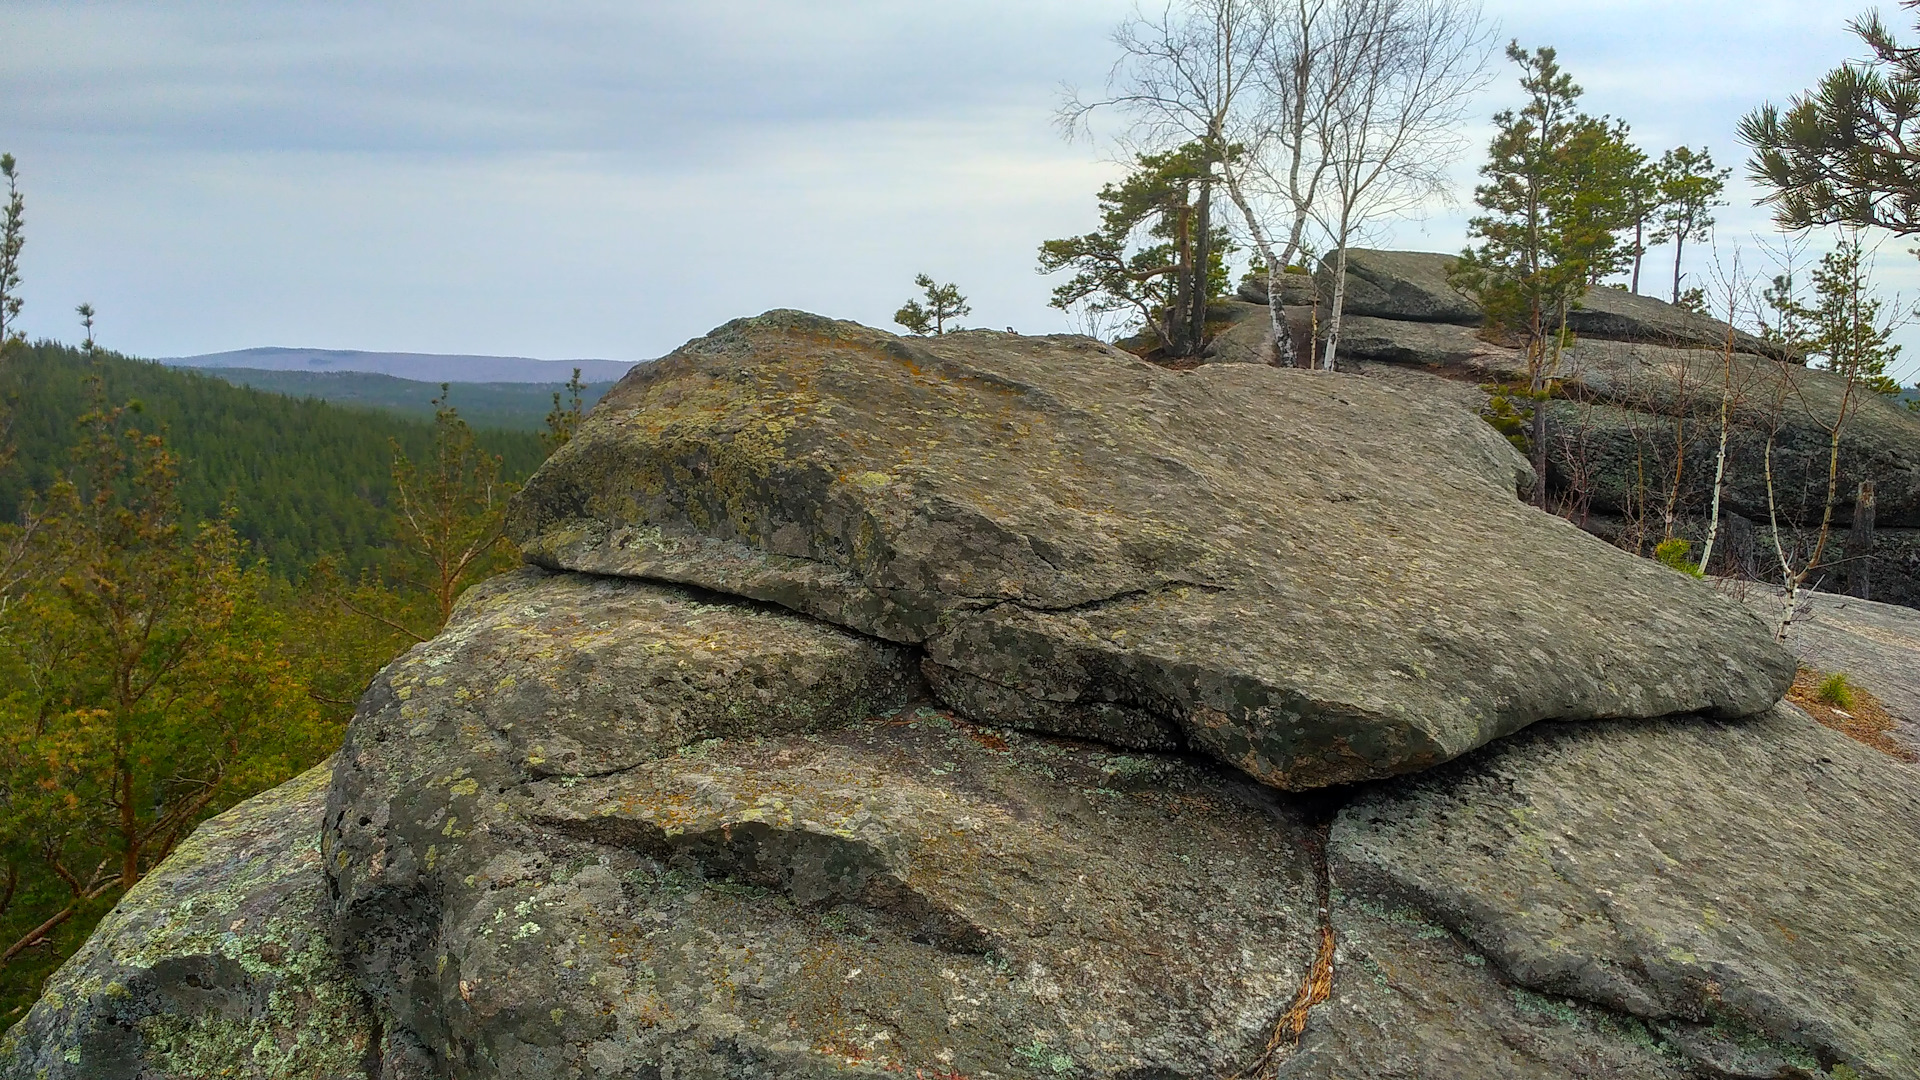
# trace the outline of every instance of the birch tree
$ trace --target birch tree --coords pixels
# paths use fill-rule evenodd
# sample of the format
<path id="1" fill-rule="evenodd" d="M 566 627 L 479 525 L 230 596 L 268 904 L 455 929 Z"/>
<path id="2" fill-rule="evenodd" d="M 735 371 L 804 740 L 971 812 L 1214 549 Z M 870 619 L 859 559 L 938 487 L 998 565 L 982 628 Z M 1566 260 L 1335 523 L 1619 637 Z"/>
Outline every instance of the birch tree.
<path id="1" fill-rule="evenodd" d="M 1341 45 L 1328 51 L 1327 99 L 1313 133 L 1328 180 L 1325 205 L 1314 207 L 1333 246 L 1333 291 L 1323 366 L 1335 367 L 1344 304 L 1347 251 L 1352 239 L 1382 217 L 1407 213 L 1448 191 L 1447 167 L 1463 148 L 1462 128 L 1471 96 L 1486 85 L 1490 40 L 1479 5 L 1468 0 L 1344 0 L 1333 8 L 1330 37 Z"/>
<path id="2" fill-rule="evenodd" d="M 1807 402 L 1793 365 L 1781 365 L 1764 457 L 1769 521 L 1785 594 L 1785 607 L 1776 635 L 1784 641 L 1807 583 L 1823 568 L 1838 499 L 1844 431 L 1868 394 L 1898 392 L 1898 386 L 1884 373 L 1901 349 L 1891 341 L 1896 330 L 1912 316 L 1907 310 L 1886 313 L 1884 304 L 1873 296 L 1868 254 L 1856 234 L 1825 256 L 1812 274 L 1813 302 L 1805 305 L 1793 291 L 1790 277 L 1779 281 L 1769 297 L 1780 324 L 1796 330 L 1788 346 L 1800 346 L 1818 366 L 1841 380 L 1838 402 L 1831 415 Z M 1773 466 L 1773 451 L 1781 419 L 1790 400 L 1797 403 L 1828 438 L 1824 497 L 1808 551 L 1800 558 L 1799 543 L 1789 545 L 1783 536 Z"/>

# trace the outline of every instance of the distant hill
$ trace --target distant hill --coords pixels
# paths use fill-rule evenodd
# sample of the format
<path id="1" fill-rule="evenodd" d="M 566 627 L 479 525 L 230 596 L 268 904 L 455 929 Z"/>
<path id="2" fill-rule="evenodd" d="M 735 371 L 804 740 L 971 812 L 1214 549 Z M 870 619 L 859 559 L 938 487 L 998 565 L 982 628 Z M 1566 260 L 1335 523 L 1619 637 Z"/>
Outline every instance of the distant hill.
<path id="1" fill-rule="evenodd" d="M 340 554 L 353 570 L 375 565 L 390 540 L 386 531 L 394 442 L 419 461 L 431 447 L 431 424 L 412 418 L 241 387 L 205 374 L 107 354 L 92 362 L 75 349 L 44 342 L 12 353 L 0 389 L 12 402 L 12 436 L 19 453 L 14 467 L 0 472 L 0 519 L 15 519 L 26 492 L 44 490 L 69 465 L 77 418 L 89 407 L 88 374 L 101 374 L 109 403 L 141 402 L 135 424 L 164 434 L 180 462 L 180 498 L 190 521 L 212 519 L 229 502 L 237 509 L 236 530 L 281 573 L 298 574 L 323 554 Z M 520 483 L 543 461 L 546 451 L 535 433 L 483 429 L 476 434 L 481 445 L 503 458 L 503 477 Z"/>
<path id="2" fill-rule="evenodd" d="M 585 382 L 614 382 L 637 361 L 591 360 L 544 361 L 532 358 L 266 347 L 158 360 L 168 366 L 198 368 L 242 368 L 267 371 L 346 372 L 378 373 L 423 382 L 564 384 L 577 366 Z"/>
<path id="3" fill-rule="evenodd" d="M 402 379 L 389 375 L 350 371 L 261 370 L 244 368 L 208 368 L 202 372 L 233 384 L 298 398 L 314 398 L 340 405 L 378 409 L 416 418 L 431 419 L 441 383 Z M 540 431 L 553 405 L 552 394 L 564 391 L 564 385 L 515 382 L 454 383 L 449 397 L 463 418 L 475 427 L 525 431 Z M 613 382 L 584 383 L 582 405 L 590 407 L 613 386 Z"/>

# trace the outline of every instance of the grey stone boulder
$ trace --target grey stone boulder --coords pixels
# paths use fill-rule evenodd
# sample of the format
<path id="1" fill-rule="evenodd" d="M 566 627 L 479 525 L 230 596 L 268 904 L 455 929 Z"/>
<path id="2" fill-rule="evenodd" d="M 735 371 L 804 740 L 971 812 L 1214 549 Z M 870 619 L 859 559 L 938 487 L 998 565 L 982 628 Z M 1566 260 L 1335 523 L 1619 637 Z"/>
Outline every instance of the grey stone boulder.
<path id="1" fill-rule="evenodd" d="M 1270 309 L 1266 305 L 1227 301 L 1217 301 L 1209 308 L 1211 337 L 1202 362 L 1211 363 L 1239 363 L 1266 365 L 1274 362 L 1273 337 Z"/>
<path id="2" fill-rule="evenodd" d="M 1408 322 L 1441 323 L 1478 327 L 1486 321 L 1477 301 L 1450 285 L 1448 276 L 1458 259 L 1443 253 L 1349 249 L 1343 314 Z M 1603 286 L 1589 289 L 1567 316 L 1567 326 L 1580 338 L 1653 344 L 1682 348 L 1722 348 L 1727 344 L 1729 328 L 1725 322 L 1625 289 Z M 1735 329 L 1732 333 L 1734 351 L 1792 359 L 1753 335 Z M 1326 258 L 1315 275 L 1323 302 L 1330 302 L 1333 292 L 1333 258 Z"/>
<path id="3" fill-rule="evenodd" d="M 1335 363 L 1341 371 L 1355 370 L 1355 365 L 1365 362 L 1443 369 L 1456 372 L 1494 374 L 1494 365 L 1505 366 L 1511 351 L 1483 340 L 1478 331 L 1470 327 L 1447 323 L 1402 321 L 1356 315 L 1343 318 Z"/>
<path id="4" fill-rule="evenodd" d="M 1318 951 L 1317 885 L 1307 816 L 1269 789 L 1200 759 L 1137 754 L 977 727 L 935 707 L 897 704 L 915 681 L 900 649 L 786 613 L 639 582 L 525 570 L 475 587 L 441 637 L 410 652 L 380 675 L 354 720 L 329 799 L 325 850 L 338 901 L 337 938 L 386 1025 L 425 1050 L 431 1075 L 470 1077 L 1180 1076 L 1228 1074 L 1264 1046 Z"/>
<path id="5" fill-rule="evenodd" d="M 1580 305 L 1567 314 L 1566 326 L 1581 338 L 1653 344 L 1679 348 L 1723 349 L 1728 343 L 1729 327 L 1724 321 L 1684 309 L 1651 296 L 1639 295 L 1615 287 L 1594 287 L 1585 292 Z M 1746 332 L 1735 330 L 1731 334 L 1734 351 L 1783 359 L 1788 358 L 1779 349 Z"/>
<path id="6" fill-rule="evenodd" d="M 1346 287 L 1341 310 L 1348 315 L 1408 321 L 1449 323 L 1475 327 L 1484 322 L 1484 315 L 1476 301 L 1453 287 L 1447 279 L 1456 257 L 1439 253 L 1392 251 L 1352 248 L 1347 251 Z M 1333 259 L 1324 259 L 1315 276 L 1321 295 L 1330 302 L 1333 294 Z"/>
<path id="7" fill-rule="evenodd" d="M 1700 1072 L 1718 1076 L 1817 1076 L 1841 1063 L 1867 1078 L 1908 1077 L 1920 1070 L 1920 906 L 1912 903 L 1920 862 L 1920 772 L 1817 724 L 1785 705 L 1753 720 L 1544 725 L 1442 769 L 1369 790 L 1340 810 L 1328 845 L 1335 889 L 1393 907 L 1411 908 L 1458 936 L 1522 990 L 1575 1011 L 1589 1006 L 1642 1023 Z"/>
<path id="8" fill-rule="evenodd" d="M 1313 275 L 1303 272 L 1288 272 L 1281 275 L 1282 307 L 1313 307 L 1319 300 L 1319 291 Z M 1242 301 L 1263 306 L 1268 304 L 1268 290 L 1264 276 L 1244 278 L 1235 293 L 1236 298 Z"/>
<path id="9" fill-rule="evenodd" d="M 1306 788 L 1424 769 L 1541 719 L 1648 716 L 1696 710 L 1743 716 L 1771 705 L 1791 679 L 1792 661 L 1749 616 L 1707 588 L 1605 546 L 1514 498 L 1531 474 L 1506 441 L 1473 414 L 1348 376 L 1227 363 L 1171 372 L 1086 339 L 966 332 L 919 343 L 797 312 L 733 322 L 624 380 L 516 498 L 512 528 L 531 560 L 552 568 L 673 581 L 778 604 L 840 626 L 924 650 L 923 668 L 940 698 L 970 717 L 1150 749 L 1194 745 L 1280 788 Z"/>
<path id="10" fill-rule="evenodd" d="M 214 1076 L 264 1080 L 392 1080 L 403 1073 L 382 1067 L 386 1049 L 380 1026 L 330 945 L 330 905 L 317 847 L 330 770 L 322 765 L 201 825 L 171 856 L 126 894 L 85 944 L 47 983 L 41 999 L 0 1041 L 0 1076 L 10 1080 L 194 1080 Z"/>

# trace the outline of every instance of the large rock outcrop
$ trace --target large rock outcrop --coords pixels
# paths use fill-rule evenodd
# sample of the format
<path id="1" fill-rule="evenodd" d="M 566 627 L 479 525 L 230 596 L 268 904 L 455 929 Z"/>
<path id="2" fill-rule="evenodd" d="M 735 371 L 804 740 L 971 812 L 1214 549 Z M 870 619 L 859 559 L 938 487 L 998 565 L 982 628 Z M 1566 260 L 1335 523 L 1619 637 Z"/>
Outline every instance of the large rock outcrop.
<path id="1" fill-rule="evenodd" d="M 1794 663 L 1736 602 L 1668 568 L 1631 559 L 1514 498 L 1526 468 L 1473 412 L 1375 380 L 1226 363 L 1173 373 L 1084 341 L 967 333 L 916 345 L 848 324 L 780 312 L 726 327 L 623 383 L 517 504 L 515 524 L 541 562 L 471 588 L 443 633 L 390 664 L 363 698 L 321 806 L 313 775 L 218 818 L 129 897 L 5 1045 L 0 1076 L 459 1078 L 1096 1077 L 1102 1080 L 1771 1077 L 1892 1080 L 1911 1074 L 1920 1028 L 1910 996 L 1920 919 L 1906 894 L 1920 871 L 1920 771 L 1773 705 Z"/>
<path id="2" fill-rule="evenodd" d="M 1896 402 L 1823 370 L 1786 362 L 1773 347 L 1745 333 L 1732 332 L 1733 352 L 1726 355 L 1727 324 L 1618 289 L 1596 288 L 1568 318 L 1576 336 L 1558 366 L 1561 396 L 1550 404 L 1549 488 L 1570 515 L 1610 538 L 1646 532 L 1634 523 L 1651 519 L 1655 536 L 1664 535 L 1669 500 L 1684 536 L 1700 542 L 1713 493 L 1722 394 L 1731 397 L 1729 459 L 1721 499 L 1734 531 L 1718 544 L 1717 572 L 1766 572 L 1776 557 L 1762 527 L 1773 513 L 1804 547 L 1828 500 L 1829 432 L 1845 405 L 1838 473 L 1834 481 L 1834 519 L 1845 532 L 1861 481 L 1875 482 L 1878 535 L 1872 556 L 1875 598 L 1920 605 L 1920 419 Z M 1437 254 L 1359 252 L 1348 284 L 1361 293 L 1413 297 L 1401 303 L 1365 302 L 1341 325 L 1340 368 L 1391 382 L 1410 392 L 1484 409 L 1493 385 L 1525 378 L 1525 357 L 1460 318 L 1433 319 L 1451 257 Z M 1829 550 L 1837 569 L 1818 578 L 1827 588 L 1849 586 L 1847 564 L 1865 553 L 1844 551 L 1838 538 Z M 1772 443 L 1773 505 L 1770 511 L 1766 473 L 1769 439 Z"/>
<path id="3" fill-rule="evenodd" d="M 871 1076 L 882 1070 L 982 1076 L 1063 1073 L 1105 1076 L 1223 1074 L 1265 1042 L 1318 949 L 1313 864 L 1301 858 L 1307 817 L 1271 792 L 1212 765 L 981 729 L 919 702 L 903 650 L 783 612 L 701 598 L 669 586 L 526 570 L 476 588 L 444 634 L 391 666 L 368 695 L 341 756 L 325 839 L 342 915 L 341 938 L 370 993 L 442 1076 Z"/>
<path id="4" fill-rule="evenodd" d="M 381 1076 L 382 1023 L 367 1005 L 351 972 L 332 947 L 332 903 L 320 864 L 318 828 L 332 773 L 330 762 L 208 821 L 122 899 L 83 947 L 50 979 L 38 1004 L 0 1040 L 0 1076 L 10 1080 L 200 1080 L 209 1076 L 246 1080 L 372 1080 Z"/>
<path id="5" fill-rule="evenodd" d="M 1028 338 L 978 331 L 916 342 L 799 313 L 779 312 L 730 324 L 624 379 L 518 497 L 515 528 L 530 559 L 552 568 L 674 581 L 779 604 L 853 630 L 920 648 L 936 696 L 973 717 L 1150 750 L 1195 745 L 1277 787 L 1306 788 L 1422 769 L 1542 719 L 1643 716 L 1698 710 L 1741 716 L 1769 706 L 1791 679 L 1791 661 L 1746 614 L 1705 588 L 1595 542 L 1514 498 L 1525 463 L 1475 415 L 1351 378 L 1238 364 L 1173 373 L 1083 338 Z"/>

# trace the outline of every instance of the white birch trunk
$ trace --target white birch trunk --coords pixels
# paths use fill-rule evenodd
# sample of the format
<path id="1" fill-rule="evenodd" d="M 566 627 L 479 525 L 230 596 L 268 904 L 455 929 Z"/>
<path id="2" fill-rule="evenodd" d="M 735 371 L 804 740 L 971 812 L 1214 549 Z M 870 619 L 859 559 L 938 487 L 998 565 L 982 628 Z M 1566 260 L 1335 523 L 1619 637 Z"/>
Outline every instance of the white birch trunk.
<path id="1" fill-rule="evenodd" d="M 1717 541 L 1728 454 L 1732 389 L 1733 328 L 1730 317 L 1726 342 L 1723 353 L 1723 383 L 1720 406 L 1720 424 L 1708 532 L 1698 564 L 1701 571 L 1706 572 Z"/>
<path id="2" fill-rule="evenodd" d="M 1272 344 L 1273 362 L 1279 366 L 1296 367 L 1298 362 L 1291 331 L 1284 312 L 1281 286 L 1286 266 L 1277 258 L 1263 226 L 1243 192 L 1237 177 L 1229 170 L 1226 183 L 1230 197 L 1243 216 L 1266 267 L 1270 335 Z"/>
<path id="3" fill-rule="evenodd" d="M 1335 370 L 1342 325 L 1347 264 L 1347 247 L 1344 236 L 1335 258 L 1335 279 L 1329 317 L 1326 348 L 1323 366 L 1325 370 Z"/>

